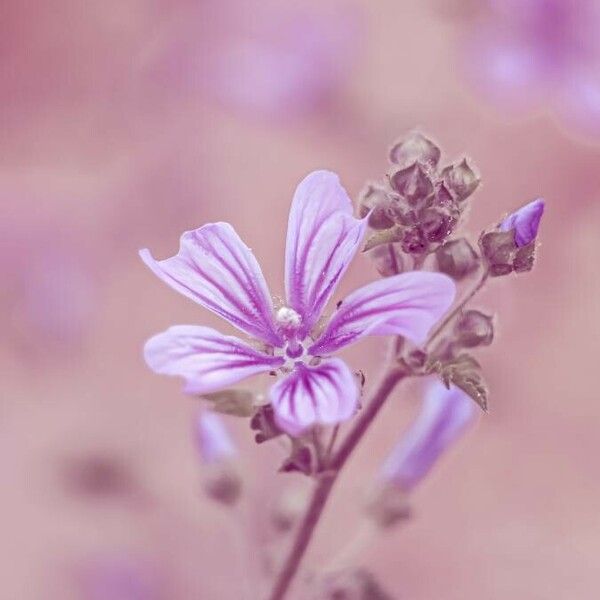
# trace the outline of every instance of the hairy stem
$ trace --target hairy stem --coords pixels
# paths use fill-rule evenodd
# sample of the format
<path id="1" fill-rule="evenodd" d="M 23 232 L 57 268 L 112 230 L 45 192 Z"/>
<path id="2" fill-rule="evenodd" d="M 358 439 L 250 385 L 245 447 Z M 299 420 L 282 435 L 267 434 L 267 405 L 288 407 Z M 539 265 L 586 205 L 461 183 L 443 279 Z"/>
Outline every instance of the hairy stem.
<path id="1" fill-rule="evenodd" d="M 373 421 L 398 382 L 408 374 L 400 365 L 394 363 L 384 374 L 381 380 L 372 393 L 370 400 L 355 422 L 352 428 L 329 462 L 329 470 L 322 474 L 320 479 L 315 488 L 301 523 L 298 529 L 290 551 L 277 578 L 268 600 L 282 600 L 285 596 L 302 560 L 339 473 Z"/>

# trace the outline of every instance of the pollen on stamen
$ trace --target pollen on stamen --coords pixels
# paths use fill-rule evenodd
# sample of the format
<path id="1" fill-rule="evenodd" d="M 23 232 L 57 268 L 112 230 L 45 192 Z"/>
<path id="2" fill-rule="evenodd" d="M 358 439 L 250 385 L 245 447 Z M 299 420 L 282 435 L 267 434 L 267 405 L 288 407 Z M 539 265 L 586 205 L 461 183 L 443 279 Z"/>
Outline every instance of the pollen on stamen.
<path id="1" fill-rule="evenodd" d="M 279 308 L 276 314 L 276 318 L 277 322 L 281 325 L 283 329 L 290 330 L 296 330 L 300 327 L 301 323 L 301 316 L 293 309 L 284 305 L 283 307 Z"/>

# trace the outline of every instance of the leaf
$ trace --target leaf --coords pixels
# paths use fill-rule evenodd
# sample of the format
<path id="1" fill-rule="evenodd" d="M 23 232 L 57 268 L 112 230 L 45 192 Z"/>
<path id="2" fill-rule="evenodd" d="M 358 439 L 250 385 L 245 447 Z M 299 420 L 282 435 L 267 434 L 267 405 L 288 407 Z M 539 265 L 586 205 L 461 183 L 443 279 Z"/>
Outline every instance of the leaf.
<path id="1" fill-rule="evenodd" d="M 437 363 L 434 367 L 438 372 L 444 384 L 449 388 L 451 384 L 461 389 L 477 403 L 483 411 L 487 412 L 488 404 L 488 389 L 482 374 L 480 365 L 473 357 L 467 354 L 461 354 L 457 358 L 445 363 Z"/>
<path id="2" fill-rule="evenodd" d="M 248 418 L 252 416 L 255 412 L 256 408 L 254 403 L 255 397 L 254 393 L 248 390 L 229 389 L 201 395 L 201 398 L 205 399 L 213 404 L 212 409 L 223 414 Z"/>

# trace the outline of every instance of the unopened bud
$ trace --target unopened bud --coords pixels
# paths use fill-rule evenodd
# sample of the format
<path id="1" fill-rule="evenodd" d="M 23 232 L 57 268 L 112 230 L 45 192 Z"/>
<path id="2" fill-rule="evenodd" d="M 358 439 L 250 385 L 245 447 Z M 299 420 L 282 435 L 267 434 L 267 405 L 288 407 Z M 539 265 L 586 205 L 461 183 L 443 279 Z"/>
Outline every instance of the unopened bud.
<path id="1" fill-rule="evenodd" d="M 401 244 L 403 252 L 414 255 L 420 255 L 425 253 L 428 249 L 429 245 L 422 230 L 418 227 L 414 227 L 405 230 Z"/>
<path id="2" fill-rule="evenodd" d="M 236 450 L 232 440 L 219 416 L 213 412 L 201 410 L 198 415 L 195 422 L 195 437 L 197 446 L 202 462 L 206 465 L 210 465 L 227 461 L 236 455 Z"/>
<path id="3" fill-rule="evenodd" d="M 421 228 L 427 240 L 431 242 L 439 242 L 444 240 L 452 231 L 455 221 L 447 214 L 441 210 L 433 208 L 429 208 L 422 211 L 419 217 Z"/>
<path id="4" fill-rule="evenodd" d="M 530 271 L 533 267 L 535 259 L 535 250 L 536 252 L 535 242 L 531 242 L 531 243 L 518 249 L 513 262 L 514 269 L 516 273 L 525 272 Z"/>
<path id="5" fill-rule="evenodd" d="M 516 245 L 520 248 L 528 245 L 535 240 L 544 211 L 545 203 L 543 199 L 539 198 L 522 207 L 504 219 L 500 226 L 500 230 L 505 232 L 514 231 L 514 240 Z"/>
<path id="6" fill-rule="evenodd" d="M 467 163 L 465 158 L 461 163 L 447 167 L 442 171 L 442 177 L 447 190 L 459 201 L 464 201 L 474 192 L 480 183 L 480 179 Z"/>
<path id="7" fill-rule="evenodd" d="M 494 336 L 493 318 L 477 310 L 468 310 L 462 314 L 456 323 L 454 330 L 458 342 L 462 347 L 470 348 L 480 346 L 487 346 L 491 344 Z"/>
<path id="8" fill-rule="evenodd" d="M 441 153 L 440 148 L 430 140 L 417 131 L 410 133 L 407 137 L 394 145 L 390 151 L 389 155 L 390 161 L 403 167 L 411 164 L 417 162 L 427 165 L 432 168 L 436 167 L 440 159 Z"/>
<path id="9" fill-rule="evenodd" d="M 456 280 L 460 280 L 477 269 L 479 262 L 479 257 L 468 241 L 464 238 L 447 242 L 437 249 L 435 253 L 439 271 L 448 275 Z"/>
<path id="10" fill-rule="evenodd" d="M 391 228 L 394 224 L 393 216 L 391 210 L 391 201 L 385 190 L 380 187 L 373 184 L 368 184 L 360 194 L 359 205 L 359 215 L 363 218 L 369 215 L 369 226 L 373 229 L 379 230 Z"/>
<path id="11" fill-rule="evenodd" d="M 513 262 L 517 252 L 517 248 L 512 231 L 505 232 L 497 231 L 485 233 L 480 239 L 480 244 L 483 254 L 488 262 L 490 275 L 495 276 L 500 276 L 508 274 L 513 271 Z"/>
<path id="12" fill-rule="evenodd" d="M 378 245 L 370 251 L 369 255 L 380 275 L 387 277 L 404 272 L 404 258 L 397 245 L 392 243 Z"/>
<path id="13" fill-rule="evenodd" d="M 429 386 L 419 416 L 388 457 L 379 475 L 379 485 L 395 487 L 409 494 L 424 478 L 450 445 L 456 441 L 473 421 L 475 417 L 476 408 L 470 397 L 458 387 L 447 389 L 441 381 L 436 381 Z"/>
<path id="14" fill-rule="evenodd" d="M 421 165 L 414 163 L 408 167 L 400 169 L 392 173 L 389 178 L 391 187 L 413 207 L 425 202 L 433 192 L 433 184 Z"/>
<path id="15" fill-rule="evenodd" d="M 234 445 L 221 419 L 217 414 L 207 411 L 200 411 L 195 423 L 195 436 L 198 449 L 203 466 L 203 473 L 202 485 L 206 494 L 214 500 L 226 505 L 231 505 L 235 503 L 241 494 L 241 479 L 231 463 L 237 452 Z"/>

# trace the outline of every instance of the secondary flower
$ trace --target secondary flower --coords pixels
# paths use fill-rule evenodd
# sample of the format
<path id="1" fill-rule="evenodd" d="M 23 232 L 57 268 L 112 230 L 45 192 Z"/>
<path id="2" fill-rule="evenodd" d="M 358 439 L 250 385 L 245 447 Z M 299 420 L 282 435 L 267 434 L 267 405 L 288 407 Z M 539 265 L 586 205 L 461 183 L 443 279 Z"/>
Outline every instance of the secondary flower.
<path id="1" fill-rule="evenodd" d="M 458 439 L 474 419 L 477 411 L 473 400 L 458 388 L 454 387 L 448 390 L 441 382 L 437 381 L 428 388 L 419 416 L 389 456 L 383 466 L 380 476 L 383 482 L 399 488 L 406 493 L 412 490 L 426 475 L 449 446 Z"/>
<path id="2" fill-rule="evenodd" d="M 289 217 L 285 256 L 286 305 L 275 307 L 259 265 L 252 253 L 228 223 L 212 223 L 182 235 L 178 254 L 162 261 L 155 260 L 147 249 L 139 253 L 149 268 L 168 285 L 218 315 L 255 340 L 253 344 L 206 327 L 187 325 L 172 327 L 150 339 L 145 346 L 145 362 L 157 373 L 181 376 L 186 380 L 185 391 L 192 394 L 209 393 L 236 383 L 253 374 L 277 371 L 282 377 L 270 388 L 269 397 L 279 427 L 290 435 L 299 435 L 316 424 L 334 425 L 350 418 L 357 409 L 359 392 L 354 375 L 345 362 L 329 355 L 369 335 L 403 335 L 417 343 L 424 341 L 430 328 L 445 312 L 453 301 L 456 288 L 450 278 L 436 273 L 410 272 L 373 282 L 351 293 L 340 305 L 324 328 L 316 327 L 340 280 L 360 245 L 367 227 L 367 220 L 353 218 L 351 201 L 335 174 L 327 171 L 317 171 L 308 175 L 299 185 L 295 193 Z"/>
<path id="3" fill-rule="evenodd" d="M 500 225 L 500 231 L 509 231 L 514 230 L 514 236 L 515 244 L 519 247 L 526 246 L 536 238 L 539 226 L 544 210 L 545 204 L 543 199 L 539 198 L 527 204 L 508 216 Z"/>

